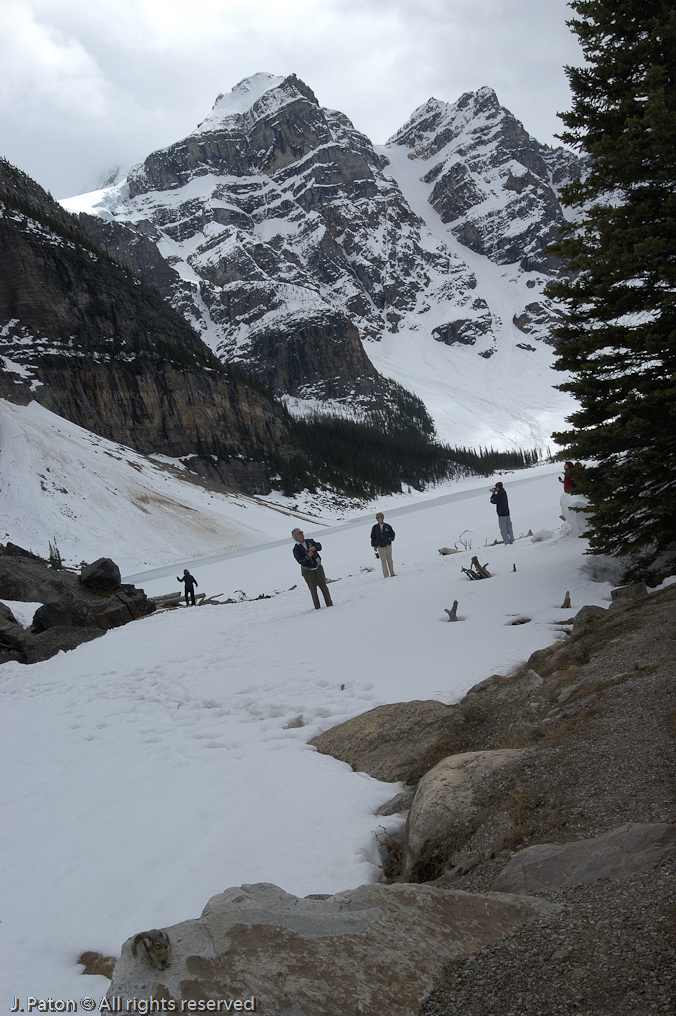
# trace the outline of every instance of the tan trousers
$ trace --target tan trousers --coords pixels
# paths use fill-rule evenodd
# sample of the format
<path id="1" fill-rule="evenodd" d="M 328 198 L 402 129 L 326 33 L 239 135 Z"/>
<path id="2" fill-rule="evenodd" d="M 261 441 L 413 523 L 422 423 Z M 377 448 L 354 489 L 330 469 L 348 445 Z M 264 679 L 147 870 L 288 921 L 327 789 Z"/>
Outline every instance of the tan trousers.
<path id="1" fill-rule="evenodd" d="M 309 588 L 311 593 L 315 609 L 320 609 L 320 603 L 317 588 L 321 590 L 327 607 L 333 605 L 330 593 L 327 584 L 323 567 L 321 564 L 314 570 L 303 568 L 302 573 Z"/>
<path id="2" fill-rule="evenodd" d="M 390 544 L 384 547 L 377 547 L 380 559 L 384 577 L 394 576 L 392 553 L 392 545 Z M 389 575 L 388 572 L 388 566 L 389 568 Z"/>

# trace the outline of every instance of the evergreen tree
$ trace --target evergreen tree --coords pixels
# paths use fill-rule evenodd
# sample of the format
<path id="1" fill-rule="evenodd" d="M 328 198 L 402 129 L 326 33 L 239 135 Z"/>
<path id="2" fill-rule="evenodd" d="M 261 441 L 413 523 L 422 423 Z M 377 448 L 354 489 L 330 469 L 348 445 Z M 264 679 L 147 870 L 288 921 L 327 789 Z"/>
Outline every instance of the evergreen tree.
<path id="1" fill-rule="evenodd" d="M 584 490 L 590 501 L 590 545 L 592 553 L 635 554 L 652 563 L 676 541 L 676 7 L 671 0 L 574 0 L 569 4 L 578 16 L 568 23 L 580 39 L 586 65 L 566 68 L 573 95 L 572 111 L 560 115 L 568 130 L 559 137 L 590 157 L 584 177 L 564 190 L 564 201 L 578 210 L 578 218 L 563 229 L 560 241 L 549 250 L 568 261 L 569 275 L 549 287 L 549 294 L 562 301 L 566 311 L 555 333 L 558 339 L 556 369 L 570 371 L 573 378 L 559 387 L 573 394 L 581 407 L 568 419 L 574 429 L 554 436 L 570 458 L 589 460 Z"/>

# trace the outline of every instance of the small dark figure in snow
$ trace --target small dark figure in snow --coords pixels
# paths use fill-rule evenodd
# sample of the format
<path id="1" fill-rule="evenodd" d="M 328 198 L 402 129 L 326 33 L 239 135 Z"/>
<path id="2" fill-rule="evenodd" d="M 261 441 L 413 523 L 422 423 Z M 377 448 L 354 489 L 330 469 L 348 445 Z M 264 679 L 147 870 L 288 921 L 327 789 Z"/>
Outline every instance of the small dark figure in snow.
<path id="1" fill-rule="evenodd" d="M 384 578 L 397 575 L 393 570 L 392 547 L 392 543 L 395 538 L 395 532 L 389 524 L 384 522 L 384 517 L 383 513 L 377 513 L 376 518 L 376 524 L 372 527 L 371 534 L 371 545 L 375 550 L 376 554 L 380 559 Z"/>
<path id="2" fill-rule="evenodd" d="M 189 605 L 189 598 L 192 606 L 195 606 L 195 589 L 198 585 L 197 580 L 191 575 L 187 569 L 184 569 L 183 576 L 181 577 L 177 577 L 177 581 L 184 583 L 185 587 L 185 595 L 186 605 Z"/>
<path id="3" fill-rule="evenodd" d="M 507 494 L 503 486 L 502 482 L 498 481 L 495 486 L 491 489 L 491 495 L 490 502 L 496 506 L 499 526 L 504 545 L 512 544 L 514 540 L 512 525 L 511 521 Z"/>

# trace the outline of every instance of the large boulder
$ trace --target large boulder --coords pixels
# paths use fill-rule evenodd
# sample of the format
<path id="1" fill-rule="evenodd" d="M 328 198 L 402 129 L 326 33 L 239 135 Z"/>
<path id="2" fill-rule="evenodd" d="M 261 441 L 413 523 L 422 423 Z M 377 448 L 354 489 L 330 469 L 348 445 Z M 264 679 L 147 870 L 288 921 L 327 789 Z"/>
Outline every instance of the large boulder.
<path id="1" fill-rule="evenodd" d="M 26 634 L 22 626 L 17 622 L 12 613 L 4 604 L 0 604 L 4 609 L 0 614 L 0 664 L 11 661 L 21 661 L 23 656 Z"/>
<path id="2" fill-rule="evenodd" d="M 443 759 L 420 779 L 406 823 L 402 877 L 406 881 L 426 881 L 439 876 L 445 866 L 449 868 L 455 863 L 456 843 L 463 839 L 458 830 L 464 831 L 475 811 L 474 794 L 481 780 L 496 769 L 518 759 L 524 753 L 517 749 L 497 749 L 453 755 Z M 504 835 L 504 822 L 500 820 L 493 836 L 501 839 Z M 486 843 L 480 848 L 485 852 L 499 848 L 498 842 Z"/>
<path id="3" fill-rule="evenodd" d="M 61 651 L 69 651 L 86 642 L 100 637 L 105 633 L 101 628 L 57 626 L 37 634 L 26 633 L 22 648 L 23 656 L 19 661 L 30 664 L 42 661 L 50 658 Z"/>
<path id="4" fill-rule="evenodd" d="M 607 614 L 607 610 L 601 606 L 595 605 L 584 605 L 576 614 L 573 620 L 573 630 L 577 631 L 587 625 L 599 620 Z"/>
<path id="5" fill-rule="evenodd" d="M 172 947 L 171 964 L 163 971 L 152 965 L 139 948 L 134 957 L 131 938 L 124 945 L 114 971 L 109 996 L 186 1000 L 237 999 L 267 1016 L 344 1016 L 348 1013 L 368 1013 L 374 1016 L 414 1014 L 449 961 L 471 956 L 535 917 L 553 914 L 554 908 L 545 902 L 521 896 L 477 895 L 427 886 L 373 884 L 327 897 L 298 898 L 269 883 L 232 888 L 210 899 L 201 917 L 166 929 Z"/>
<path id="6" fill-rule="evenodd" d="M 464 723 L 464 714 L 457 706 L 444 704 L 434 700 L 416 700 L 409 702 L 379 706 L 324 732 L 311 742 L 319 751 L 346 762 L 356 771 L 364 772 L 377 779 L 386 782 L 406 781 L 413 766 L 441 741 L 451 736 Z"/>
<path id="7" fill-rule="evenodd" d="M 7 549 L 0 547 L 0 598 L 8 600 L 45 603 L 59 600 L 79 584 L 77 577 L 67 570 L 57 570 L 52 568 L 44 561 L 39 560 L 33 555 L 22 555 L 8 554 Z"/>
<path id="8" fill-rule="evenodd" d="M 589 839 L 560 844 L 539 844 L 524 849 L 516 854 L 491 886 L 493 892 L 522 893 L 571 887 L 580 884 L 587 884 L 602 878 L 618 880 L 650 869 L 667 857 L 676 854 L 676 825 L 660 823 L 630 823 L 609 832 Z"/>
<path id="9" fill-rule="evenodd" d="M 112 593 L 121 587 L 121 573 L 119 568 L 111 558 L 100 558 L 91 564 L 83 565 L 80 572 L 80 582 L 89 590 L 96 593 Z"/>
<path id="10" fill-rule="evenodd" d="M 148 599 L 142 589 L 137 589 L 134 585 L 125 584 L 116 590 L 114 594 L 99 601 L 93 613 L 93 623 L 98 627 L 105 630 L 118 627 L 152 613 L 156 608 L 154 603 Z"/>
<path id="11" fill-rule="evenodd" d="M 50 602 L 43 605 L 37 609 L 33 617 L 31 628 L 34 633 L 39 633 L 55 627 L 93 627 L 93 614 L 82 601 L 75 598 L 71 592 L 60 601 Z"/>

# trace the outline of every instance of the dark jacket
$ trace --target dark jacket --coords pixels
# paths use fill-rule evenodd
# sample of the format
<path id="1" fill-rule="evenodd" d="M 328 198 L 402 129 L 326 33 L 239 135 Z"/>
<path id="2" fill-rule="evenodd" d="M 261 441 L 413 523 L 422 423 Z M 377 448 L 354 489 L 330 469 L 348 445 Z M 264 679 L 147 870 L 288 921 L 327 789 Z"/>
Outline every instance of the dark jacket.
<path id="1" fill-rule="evenodd" d="M 490 498 L 490 502 L 496 506 L 497 516 L 510 516 L 507 493 L 503 488 L 499 488 Z"/>
<path id="2" fill-rule="evenodd" d="M 310 539 L 306 539 L 303 543 L 295 542 L 293 549 L 294 556 L 302 568 L 315 571 L 321 562 L 321 559 L 318 552 L 322 549 L 322 544 Z M 314 555 L 308 557 L 307 551 L 310 547 L 314 547 L 316 551 Z"/>
<path id="3" fill-rule="evenodd" d="M 382 528 L 380 524 L 376 523 L 372 528 L 371 533 L 371 547 L 384 547 L 389 545 L 395 540 L 395 533 L 391 526 L 387 523 L 383 523 Z"/>
<path id="4" fill-rule="evenodd" d="M 190 574 L 188 574 L 181 577 L 177 577 L 177 581 L 185 583 L 185 591 L 187 592 L 193 590 L 198 584 L 197 580 Z"/>

